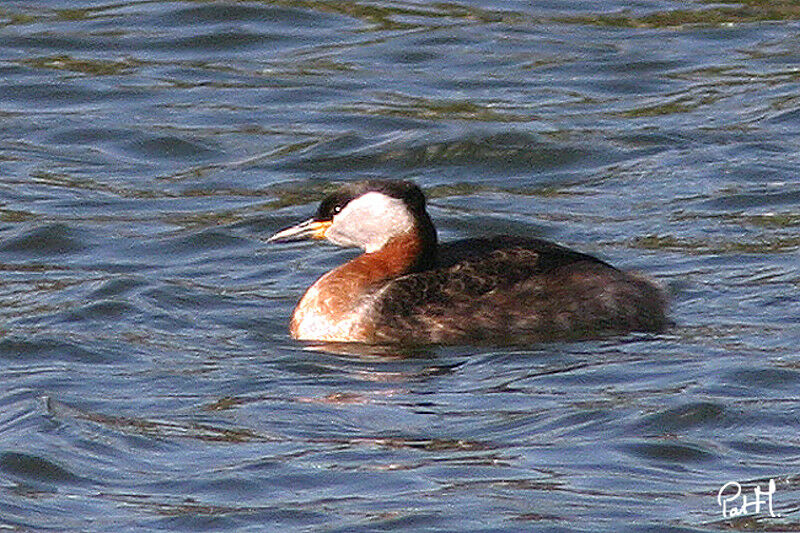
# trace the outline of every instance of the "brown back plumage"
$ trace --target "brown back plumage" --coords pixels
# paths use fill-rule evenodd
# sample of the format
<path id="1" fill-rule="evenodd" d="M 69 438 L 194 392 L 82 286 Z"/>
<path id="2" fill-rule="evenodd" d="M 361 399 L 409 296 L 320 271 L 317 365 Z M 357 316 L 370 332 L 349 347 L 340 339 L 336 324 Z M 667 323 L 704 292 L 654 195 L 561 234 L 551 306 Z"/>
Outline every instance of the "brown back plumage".
<path id="1" fill-rule="evenodd" d="M 455 342 L 462 340 L 501 342 L 535 341 L 584 338 L 631 330 L 652 331 L 661 329 L 666 325 L 664 297 L 658 289 L 646 280 L 619 270 L 593 257 L 542 240 L 501 237 L 492 239 L 471 239 L 440 246 L 437 267 L 393 280 L 382 288 L 375 309 L 375 338 L 381 342 Z"/>

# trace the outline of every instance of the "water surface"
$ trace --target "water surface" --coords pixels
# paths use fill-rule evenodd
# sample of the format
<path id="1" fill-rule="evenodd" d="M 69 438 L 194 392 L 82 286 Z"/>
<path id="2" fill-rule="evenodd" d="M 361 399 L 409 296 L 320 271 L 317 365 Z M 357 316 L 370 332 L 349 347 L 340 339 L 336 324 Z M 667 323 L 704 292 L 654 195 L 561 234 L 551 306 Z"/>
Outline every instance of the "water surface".
<path id="1" fill-rule="evenodd" d="M 243 1 L 6 1 L 0 8 L 0 448 L 0 527 L 15 531 L 281 530 L 302 531 L 688 531 L 800 529 L 800 352 L 798 250 L 800 246 L 800 10 L 795 2 L 490 2 Z M 496 233 L 538 236 L 558 241 L 648 275 L 669 289 L 676 326 L 661 335 L 638 334 L 588 342 L 507 347 L 455 346 L 406 351 L 308 346 L 289 339 L 288 316 L 307 285 L 353 253 L 322 245 L 266 245 L 270 233 L 308 217 L 322 195 L 337 182 L 388 177 L 414 180 L 425 189 L 442 240 Z M 741 483 L 747 495 L 775 480 L 774 511 L 725 520 L 716 493 L 729 480 Z"/>

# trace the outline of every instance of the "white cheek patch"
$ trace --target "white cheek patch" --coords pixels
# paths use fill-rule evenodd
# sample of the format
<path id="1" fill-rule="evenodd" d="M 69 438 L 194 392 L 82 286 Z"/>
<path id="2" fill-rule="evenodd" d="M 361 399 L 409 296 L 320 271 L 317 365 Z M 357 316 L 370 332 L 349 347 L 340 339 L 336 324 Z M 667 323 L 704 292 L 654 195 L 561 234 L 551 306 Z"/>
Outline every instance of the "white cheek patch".
<path id="1" fill-rule="evenodd" d="M 413 218 L 402 200 L 390 197 L 377 192 L 370 192 L 349 202 L 341 212 L 334 217 L 332 226 L 326 231 L 326 238 L 335 244 L 343 246 L 354 246 L 362 248 L 368 253 L 376 251 L 383 247 L 392 237 L 411 230 L 414 225 Z"/>

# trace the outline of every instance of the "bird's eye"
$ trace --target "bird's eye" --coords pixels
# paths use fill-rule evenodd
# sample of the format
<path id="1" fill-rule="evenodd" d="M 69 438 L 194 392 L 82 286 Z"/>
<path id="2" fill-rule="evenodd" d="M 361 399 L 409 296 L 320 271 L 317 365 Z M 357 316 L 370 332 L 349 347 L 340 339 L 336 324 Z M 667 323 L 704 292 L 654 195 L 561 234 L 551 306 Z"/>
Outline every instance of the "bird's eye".
<path id="1" fill-rule="evenodd" d="M 342 210 L 343 206 L 341 205 L 335 205 L 332 210 L 332 214 L 335 215 L 339 213 Z"/>

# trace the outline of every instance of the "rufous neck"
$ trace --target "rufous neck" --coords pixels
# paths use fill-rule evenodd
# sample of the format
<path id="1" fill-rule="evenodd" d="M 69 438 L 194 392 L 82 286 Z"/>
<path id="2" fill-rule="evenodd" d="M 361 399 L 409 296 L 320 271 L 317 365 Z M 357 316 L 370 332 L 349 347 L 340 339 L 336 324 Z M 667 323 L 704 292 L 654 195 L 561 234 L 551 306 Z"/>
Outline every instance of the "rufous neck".
<path id="1" fill-rule="evenodd" d="M 368 284 L 387 279 L 392 279 L 406 274 L 423 270 L 432 267 L 435 260 L 435 243 L 426 242 L 417 231 L 409 231 L 392 238 L 380 249 L 371 253 L 365 253 L 342 266 L 353 274 L 357 273 Z"/>
<path id="2" fill-rule="evenodd" d="M 308 290 L 299 303 L 292 318 L 291 329 L 293 335 L 302 337 L 309 316 L 335 322 L 349 316 L 362 301 L 360 296 L 368 294 L 390 280 L 413 272 L 417 272 L 434 266 L 436 247 L 435 240 L 425 239 L 417 231 L 409 231 L 392 238 L 380 249 L 371 253 L 365 253 L 325 274 Z M 311 328 L 317 327 L 312 323 Z"/>

